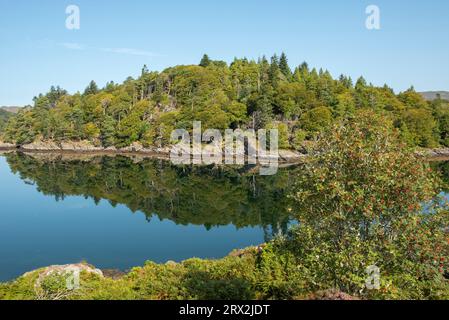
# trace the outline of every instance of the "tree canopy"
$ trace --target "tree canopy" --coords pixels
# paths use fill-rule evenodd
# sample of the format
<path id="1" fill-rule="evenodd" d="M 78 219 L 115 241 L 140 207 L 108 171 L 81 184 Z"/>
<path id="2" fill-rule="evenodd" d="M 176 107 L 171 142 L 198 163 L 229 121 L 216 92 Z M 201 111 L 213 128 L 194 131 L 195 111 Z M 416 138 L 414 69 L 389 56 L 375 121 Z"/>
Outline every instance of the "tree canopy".
<path id="1" fill-rule="evenodd" d="M 213 60 L 204 54 L 199 65 L 184 65 L 167 68 L 161 72 L 150 71 L 145 64 L 137 80 L 130 77 L 121 84 L 109 83 L 100 89 L 93 80 L 82 93 L 69 94 L 61 87 L 52 87 L 49 92 L 35 97 L 33 107 L 22 111 L 5 125 L 0 126 L 0 138 L 8 142 L 24 144 L 37 140 L 63 141 L 68 140 L 88 140 L 99 146 L 125 147 L 139 141 L 146 146 L 163 146 L 168 144 L 171 131 L 176 128 L 191 130 L 193 121 L 202 121 L 203 128 L 223 129 L 228 128 L 272 128 L 282 123 L 286 148 L 300 148 L 304 140 L 314 140 L 320 132 L 343 118 L 367 109 L 391 119 L 409 145 L 423 147 L 449 146 L 449 103 L 441 99 L 428 102 L 412 88 L 396 95 L 389 86 L 376 87 L 361 77 L 354 83 L 350 77 L 342 75 L 335 79 L 327 70 L 311 68 L 305 62 L 293 69 L 289 65 L 286 53 L 269 58 L 263 57 L 256 61 L 238 57 L 229 65 L 223 61 Z"/>

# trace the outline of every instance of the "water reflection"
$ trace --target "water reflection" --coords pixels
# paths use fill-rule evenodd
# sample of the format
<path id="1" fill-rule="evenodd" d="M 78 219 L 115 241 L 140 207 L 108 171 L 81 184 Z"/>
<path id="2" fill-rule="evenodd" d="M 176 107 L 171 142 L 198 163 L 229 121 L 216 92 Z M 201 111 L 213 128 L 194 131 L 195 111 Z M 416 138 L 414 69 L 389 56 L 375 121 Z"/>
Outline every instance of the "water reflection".
<path id="1" fill-rule="evenodd" d="M 175 166 L 167 161 L 123 156 L 93 156 L 50 154 L 33 154 L 11 153 L 6 155 L 7 161 L 12 171 L 19 174 L 24 183 L 35 185 L 38 191 L 46 195 L 54 196 L 57 202 L 68 196 L 82 196 L 93 199 L 97 204 L 102 198 L 108 201 L 114 206 L 121 204 L 125 205 L 133 212 L 139 211 L 144 213 L 148 222 L 156 216 L 161 220 L 168 219 L 179 225 L 202 225 L 209 229 L 214 226 L 234 225 L 238 228 L 253 226 L 263 227 L 266 241 L 275 235 L 286 231 L 290 218 L 288 209 L 289 203 L 286 192 L 293 181 L 293 170 L 281 170 L 276 176 L 260 176 L 244 168 Z"/>
<path id="2" fill-rule="evenodd" d="M 440 176 L 442 180 L 443 184 L 441 189 L 445 192 L 449 192 L 449 161 L 434 161 L 436 162 L 431 162 L 431 166 Z"/>
<path id="3" fill-rule="evenodd" d="M 0 281 L 10 280 L 30 270 L 54 264 L 74 263 L 85 260 L 100 268 L 117 268 L 123 270 L 143 264 L 147 260 L 163 263 L 169 260 L 179 261 L 193 257 L 206 258 L 218 258 L 227 255 L 231 250 L 259 244 L 270 239 L 275 235 L 285 233 L 292 218 L 289 210 L 292 206 L 287 195 L 299 173 L 300 168 L 281 169 L 276 176 L 259 176 L 257 171 L 250 168 L 175 166 L 166 161 L 122 156 L 104 156 L 9 153 L 0 158 L 0 243 L 7 244 L 0 246 Z M 449 162 L 432 164 L 436 169 L 441 171 L 449 191 Z"/>

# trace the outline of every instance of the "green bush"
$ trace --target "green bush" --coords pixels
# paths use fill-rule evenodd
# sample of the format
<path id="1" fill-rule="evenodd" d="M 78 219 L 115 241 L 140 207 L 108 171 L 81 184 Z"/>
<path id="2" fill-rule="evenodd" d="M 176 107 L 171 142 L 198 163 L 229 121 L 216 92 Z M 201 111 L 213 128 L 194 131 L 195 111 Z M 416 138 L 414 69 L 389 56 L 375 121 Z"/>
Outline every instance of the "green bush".
<path id="1" fill-rule="evenodd" d="M 311 159 L 304 166 L 302 175 L 298 175 L 292 196 L 295 201 L 294 211 L 299 224 L 291 233 L 285 245 L 311 277 L 307 282 L 312 292 L 321 289 L 335 288 L 354 295 L 379 296 L 379 292 L 365 290 L 366 268 L 373 264 L 381 269 L 381 291 L 383 297 L 418 298 L 441 297 L 436 292 L 442 291 L 447 296 L 448 284 L 444 281 L 443 272 L 448 270 L 446 260 L 449 255 L 446 230 L 448 226 L 447 206 L 443 202 L 432 201 L 438 193 L 439 180 L 430 172 L 430 168 L 404 146 L 389 120 L 372 112 L 362 112 L 356 115 L 357 121 L 349 119 L 323 134 L 314 148 Z M 408 275 L 414 281 L 405 288 L 402 279 Z"/>

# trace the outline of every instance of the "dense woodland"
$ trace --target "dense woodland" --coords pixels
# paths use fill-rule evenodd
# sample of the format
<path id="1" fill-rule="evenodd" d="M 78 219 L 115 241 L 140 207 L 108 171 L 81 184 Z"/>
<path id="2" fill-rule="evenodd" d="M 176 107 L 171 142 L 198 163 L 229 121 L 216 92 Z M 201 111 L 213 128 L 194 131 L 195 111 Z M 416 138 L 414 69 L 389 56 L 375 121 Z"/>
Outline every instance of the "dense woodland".
<path id="1" fill-rule="evenodd" d="M 9 112 L 2 109 L 0 109 L 0 132 L 5 128 L 6 124 L 8 121 L 13 115 L 13 114 Z"/>
<path id="2" fill-rule="evenodd" d="M 137 79 L 129 78 L 121 84 L 110 82 L 101 90 L 93 80 L 83 93 L 70 94 L 60 87 L 52 87 L 49 92 L 35 97 L 33 107 L 27 108 L 11 119 L 6 126 L 0 119 L 1 140 L 21 145 L 38 140 L 66 141 L 71 140 L 89 140 L 99 147 L 125 147 L 137 141 L 148 147 L 168 145 L 171 131 L 176 128 L 190 129 L 193 121 L 202 121 L 203 129 L 212 128 L 220 129 L 231 128 L 278 128 L 280 133 L 280 147 L 301 149 L 304 141 L 314 140 L 319 132 L 343 118 L 351 117 L 359 109 L 371 109 L 392 119 L 396 128 L 400 129 L 401 135 L 410 146 L 428 147 L 449 146 L 449 103 L 441 98 L 428 102 L 412 88 L 396 95 L 389 86 L 377 87 L 370 84 L 362 77 L 355 81 L 344 75 L 335 80 L 328 71 L 312 69 L 305 62 L 292 70 L 285 54 L 275 55 L 269 60 L 264 57 L 257 61 L 237 58 L 229 65 L 225 62 L 212 60 L 205 54 L 199 65 L 175 66 L 160 72 L 149 71 L 145 65 Z"/>

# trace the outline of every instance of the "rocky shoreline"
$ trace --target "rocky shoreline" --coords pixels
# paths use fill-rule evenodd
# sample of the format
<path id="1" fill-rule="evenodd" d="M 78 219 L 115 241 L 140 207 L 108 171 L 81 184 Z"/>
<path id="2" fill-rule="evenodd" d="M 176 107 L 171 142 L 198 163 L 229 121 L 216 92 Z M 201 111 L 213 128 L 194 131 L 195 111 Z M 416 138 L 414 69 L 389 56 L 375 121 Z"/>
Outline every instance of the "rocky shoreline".
<path id="1" fill-rule="evenodd" d="M 0 141 L 0 150 L 9 151 L 14 150 L 26 153 L 55 153 L 74 154 L 97 155 L 137 155 L 143 157 L 165 159 L 169 159 L 171 148 L 167 147 L 157 148 L 159 147 L 146 148 L 141 144 L 136 142 L 125 148 L 107 147 L 109 148 L 98 147 L 88 141 L 77 141 L 56 143 L 52 141 L 37 141 L 32 143 L 19 146 L 12 144 Z M 295 163 L 302 162 L 306 156 L 298 152 L 290 150 L 279 150 L 279 162 L 284 163 Z M 260 161 L 264 161 L 273 160 L 268 156 L 264 158 L 259 158 Z"/>
<path id="2" fill-rule="evenodd" d="M 16 149 L 17 147 L 17 146 L 13 144 L 7 143 L 0 141 L 0 150 Z"/>
<path id="3" fill-rule="evenodd" d="M 417 155 L 423 157 L 433 160 L 437 161 L 444 160 L 449 160 L 449 148 L 443 148 L 439 149 L 430 149 L 417 151 Z"/>
<path id="4" fill-rule="evenodd" d="M 58 143 L 51 141 L 37 141 L 29 144 L 18 146 L 17 145 L 0 141 L 0 150 L 7 151 L 20 151 L 26 153 L 53 153 L 76 154 L 101 155 L 136 155 L 144 157 L 164 159 L 169 159 L 170 155 L 170 147 L 166 147 L 158 148 L 159 147 L 146 148 L 138 142 L 134 143 L 129 146 L 124 148 L 108 147 L 109 148 L 98 147 L 88 141 L 75 141 Z M 449 148 L 443 148 L 439 149 L 424 149 L 416 151 L 416 156 L 436 161 L 449 159 Z M 284 163 L 298 163 L 303 162 L 307 155 L 291 150 L 279 150 L 279 162 Z M 271 159 L 267 157 L 259 159 L 262 161 Z"/>

